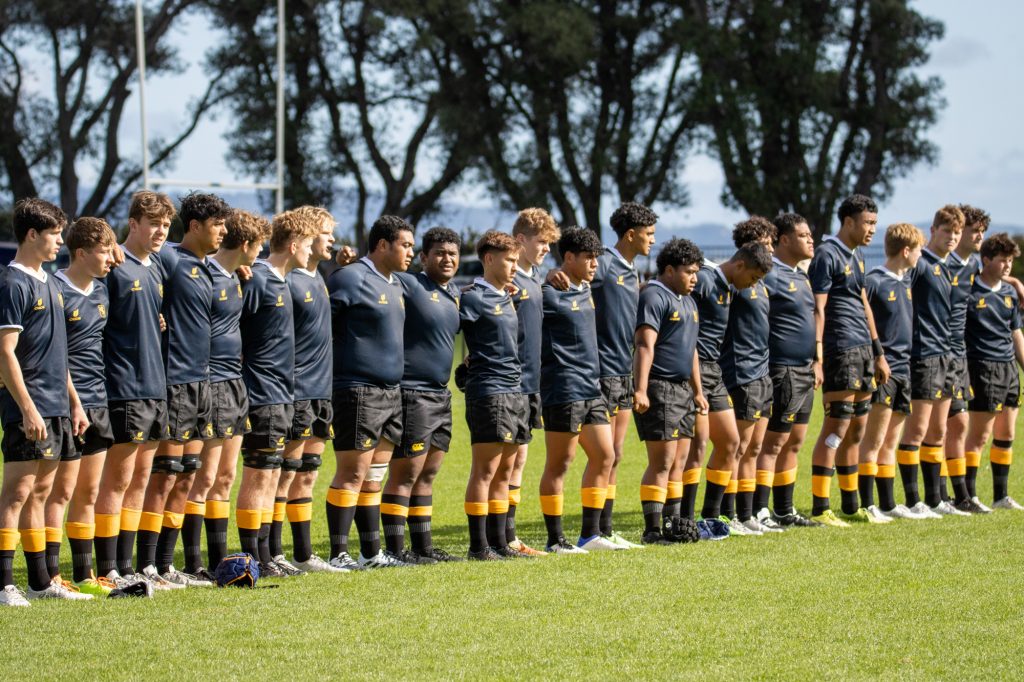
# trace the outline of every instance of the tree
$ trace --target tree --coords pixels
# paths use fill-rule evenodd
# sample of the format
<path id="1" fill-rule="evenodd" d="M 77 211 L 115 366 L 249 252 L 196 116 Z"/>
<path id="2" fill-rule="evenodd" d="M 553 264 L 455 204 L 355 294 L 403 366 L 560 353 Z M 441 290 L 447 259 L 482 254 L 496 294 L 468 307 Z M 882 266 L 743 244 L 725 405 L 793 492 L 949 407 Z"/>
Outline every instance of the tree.
<path id="1" fill-rule="evenodd" d="M 141 178 L 141 166 L 134 156 L 122 156 L 118 135 L 126 103 L 133 92 L 137 69 L 135 42 L 134 3 L 129 0 L 94 0 L 90 2 L 63 2 L 59 0 L 9 0 L 0 6 L 0 119 L 0 155 L 6 187 L 11 199 L 42 194 L 58 197 L 61 207 L 70 215 L 107 215 L 122 203 Z M 198 0 L 162 0 L 157 7 L 146 12 L 145 26 L 147 71 L 152 74 L 171 73 L 180 68 L 176 50 L 169 45 L 169 33 Z M 180 133 L 169 140 L 152 140 L 151 165 L 156 168 L 172 159 L 176 149 L 191 134 L 206 111 L 216 102 L 217 75 L 213 75 L 203 96 L 192 105 Z M 52 73 L 48 81 L 27 65 L 47 59 Z M 82 177 L 87 177 L 91 187 L 83 196 Z"/>
<path id="2" fill-rule="evenodd" d="M 912 10 L 905 0 L 798 0 L 783 2 L 758 2 L 754 0 L 690 0 L 693 35 L 689 41 L 695 48 L 702 74 L 700 95 L 696 104 L 710 132 L 711 148 L 722 164 L 726 184 L 722 199 L 727 205 L 770 216 L 781 210 L 795 210 L 809 219 L 817 237 L 830 231 L 838 202 L 853 191 L 884 199 L 891 194 L 893 182 L 919 163 L 934 163 L 938 149 L 923 136 L 944 104 L 940 94 L 942 83 L 938 78 L 923 79 L 913 70 L 927 61 L 929 45 L 943 35 L 943 25 Z"/>

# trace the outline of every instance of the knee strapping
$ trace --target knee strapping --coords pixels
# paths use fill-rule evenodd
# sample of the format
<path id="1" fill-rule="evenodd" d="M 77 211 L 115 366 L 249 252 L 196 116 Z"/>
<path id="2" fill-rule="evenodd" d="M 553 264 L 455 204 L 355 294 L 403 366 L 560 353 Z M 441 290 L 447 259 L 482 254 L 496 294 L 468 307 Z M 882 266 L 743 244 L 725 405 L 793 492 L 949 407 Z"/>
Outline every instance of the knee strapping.
<path id="1" fill-rule="evenodd" d="M 267 470 L 280 469 L 284 460 L 280 453 L 256 450 L 252 451 L 243 452 L 243 466 L 254 469 Z"/>
<path id="2" fill-rule="evenodd" d="M 201 463 L 200 457 L 197 455 L 184 455 L 181 459 L 182 473 L 193 473 L 199 470 Z"/>
<path id="3" fill-rule="evenodd" d="M 155 456 L 152 465 L 151 472 L 161 474 L 174 475 L 185 471 L 181 458 L 166 456 Z"/>
<path id="4" fill-rule="evenodd" d="M 370 468 L 366 476 L 365 481 L 370 482 L 379 483 L 383 481 L 388 469 L 388 464 L 371 464 Z"/>
<path id="5" fill-rule="evenodd" d="M 852 401 L 832 401 L 825 404 L 824 416 L 842 420 L 849 420 L 856 414 L 857 404 Z"/>
<path id="6" fill-rule="evenodd" d="M 870 412 L 871 408 L 871 400 L 865 400 L 863 401 L 859 401 L 854 404 L 854 416 L 860 417 L 866 415 Z"/>
<path id="7" fill-rule="evenodd" d="M 300 467 L 296 470 L 303 473 L 317 471 L 322 464 L 322 459 L 320 455 L 316 454 L 304 454 L 300 460 Z"/>
<path id="8" fill-rule="evenodd" d="M 297 472 L 301 470 L 302 463 L 302 459 L 298 458 L 284 458 L 281 467 L 283 471 L 292 472 Z"/>

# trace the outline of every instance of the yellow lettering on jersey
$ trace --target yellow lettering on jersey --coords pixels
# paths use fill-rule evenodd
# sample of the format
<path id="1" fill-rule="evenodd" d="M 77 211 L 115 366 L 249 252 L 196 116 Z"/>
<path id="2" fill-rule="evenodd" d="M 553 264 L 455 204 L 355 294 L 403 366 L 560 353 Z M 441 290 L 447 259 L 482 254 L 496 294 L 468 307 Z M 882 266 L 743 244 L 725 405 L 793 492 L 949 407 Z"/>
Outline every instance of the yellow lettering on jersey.
<path id="1" fill-rule="evenodd" d="M 936 264 L 933 269 L 933 274 L 937 276 L 941 275 L 941 266 L 937 264 Z"/>
<path id="2" fill-rule="evenodd" d="M 891 290 L 890 292 L 887 300 L 890 302 L 894 302 L 898 299 L 896 299 L 896 295 L 894 290 Z"/>
<path id="3" fill-rule="evenodd" d="M 987 308 L 986 302 L 984 297 L 981 297 L 978 301 L 976 308 L 980 309 Z"/>
<path id="4" fill-rule="evenodd" d="M 387 305 L 388 303 L 387 297 L 385 293 L 382 293 L 379 298 L 378 303 L 382 305 Z"/>
<path id="5" fill-rule="evenodd" d="M 844 268 L 844 275 L 848 275 L 852 274 L 852 270 L 849 264 L 847 263 Z"/>
<path id="6" fill-rule="evenodd" d="M 313 302 L 313 299 L 311 295 L 311 291 L 306 291 L 305 293 L 304 302 L 307 303 Z"/>
<path id="7" fill-rule="evenodd" d="M 197 266 L 195 266 L 191 269 L 190 276 L 192 278 L 198 278 L 199 275 Z"/>
<path id="8" fill-rule="evenodd" d="M 432 292 L 430 298 L 431 302 L 438 303 L 439 301 L 439 297 L 437 292 Z"/>
<path id="9" fill-rule="evenodd" d="M 283 295 L 279 294 L 276 302 L 275 307 L 283 307 L 284 305 L 283 299 Z"/>
<path id="10" fill-rule="evenodd" d="M 73 322 L 81 321 L 80 313 L 79 309 L 74 309 L 71 315 L 68 319 L 68 321 Z"/>
<path id="11" fill-rule="evenodd" d="M 98 303 L 97 308 L 98 313 L 101 318 L 106 318 L 107 314 L 106 308 L 104 304 L 99 304 Z"/>
<path id="12" fill-rule="evenodd" d="M 133 281 L 132 287 L 130 287 L 130 291 L 140 291 L 142 290 L 140 282 L 141 281 L 137 279 Z"/>
<path id="13" fill-rule="evenodd" d="M 793 292 L 797 291 L 796 283 L 795 282 L 791 280 L 788 287 L 788 291 Z"/>
<path id="14" fill-rule="evenodd" d="M 495 315 L 499 315 L 503 314 L 503 310 L 501 304 L 496 304 L 494 309 L 494 313 Z"/>
<path id="15" fill-rule="evenodd" d="M 41 311 L 47 309 L 42 298 L 38 298 L 35 305 L 33 307 L 33 311 Z"/>
<path id="16" fill-rule="evenodd" d="M 530 299 L 529 293 L 526 288 L 522 288 L 520 296 L 520 300 L 526 300 Z"/>

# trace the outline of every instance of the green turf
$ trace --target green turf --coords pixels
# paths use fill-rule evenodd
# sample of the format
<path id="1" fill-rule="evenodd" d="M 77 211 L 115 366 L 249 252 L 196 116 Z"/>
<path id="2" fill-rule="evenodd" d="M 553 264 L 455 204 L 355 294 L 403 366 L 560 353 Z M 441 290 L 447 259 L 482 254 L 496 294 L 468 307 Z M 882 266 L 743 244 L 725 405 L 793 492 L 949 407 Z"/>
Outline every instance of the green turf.
<path id="1" fill-rule="evenodd" d="M 1005 678 L 1019 676 L 1024 651 L 1020 617 L 1024 610 L 1020 558 L 1024 553 L 1024 514 L 1001 512 L 987 517 L 856 527 L 848 530 L 798 529 L 779 535 L 619 553 L 488 564 L 460 564 L 348 575 L 312 575 L 280 582 L 279 589 L 160 592 L 155 599 L 35 604 L 29 609 L 0 609 L 4 654 L 0 659 L 0 678 L 122 679 L 359 678 L 727 678 Z M 461 497 L 468 469 L 468 441 L 462 415 L 462 396 L 455 396 L 455 446 L 438 481 L 434 503 L 436 544 L 461 553 L 467 545 Z M 620 474 L 617 527 L 635 541 L 640 534 L 638 482 L 645 460 L 643 447 L 631 432 Z M 543 434 L 539 432 L 526 475 L 519 524 L 522 536 L 540 545 L 544 534 L 536 493 L 543 457 Z M 318 553 L 327 556 L 326 528 L 321 510 L 334 459 L 326 456 L 316 496 L 314 536 Z M 578 459 L 566 494 L 567 532 L 578 530 Z M 805 509 L 809 501 L 808 446 L 801 464 L 797 503 Z M 982 499 L 990 497 L 990 474 L 984 466 L 979 478 Z M 1024 479 L 1016 468 L 1010 490 L 1024 494 Z"/>

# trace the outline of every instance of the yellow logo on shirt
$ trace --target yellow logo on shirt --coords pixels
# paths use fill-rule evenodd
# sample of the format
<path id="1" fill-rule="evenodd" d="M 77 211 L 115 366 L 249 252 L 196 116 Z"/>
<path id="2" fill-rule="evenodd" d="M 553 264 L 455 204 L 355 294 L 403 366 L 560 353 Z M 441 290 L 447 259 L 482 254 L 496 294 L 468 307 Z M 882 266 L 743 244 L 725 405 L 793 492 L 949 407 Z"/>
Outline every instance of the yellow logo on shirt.
<path id="1" fill-rule="evenodd" d="M 81 318 L 79 309 L 74 309 L 71 315 L 68 319 L 68 321 L 73 322 L 81 321 Z"/>
<path id="2" fill-rule="evenodd" d="M 194 279 L 198 278 L 199 274 L 197 265 L 191 268 L 190 277 Z"/>
<path id="3" fill-rule="evenodd" d="M 104 304 L 98 304 L 97 306 L 97 310 L 100 317 L 101 318 L 106 318 L 107 314 L 106 308 Z"/>
<path id="4" fill-rule="evenodd" d="M 1008 295 L 1004 297 L 1004 303 L 1005 307 L 1010 308 L 1012 308 L 1013 303 L 1012 301 L 1012 297 Z"/>
<path id="5" fill-rule="evenodd" d="M 958 285 L 958 275 L 954 275 L 952 282 L 952 286 L 957 287 Z"/>
<path id="6" fill-rule="evenodd" d="M 724 297 L 723 295 L 719 295 L 717 300 L 717 304 L 720 305 L 724 305 L 725 303 Z"/>
<path id="7" fill-rule="evenodd" d="M 521 302 L 523 300 L 529 300 L 530 296 L 528 291 L 525 287 L 521 290 L 520 298 Z"/>
<path id="8" fill-rule="evenodd" d="M 64 299 L 62 294 L 58 292 L 58 301 L 60 306 L 63 307 L 64 305 Z"/>
<path id="9" fill-rule="evenodd" d="M 791 280 L 789 283 L 788 290 L 789 292 L 793 292 L 797 291 L 796 283 L 795 282 Z"/>
<path id="10" fill-rule="evenodd" d="M 378 302 L 381 305 L 386 305 L 389 303 L 387 297 L 385 293 L 381 293 Z"/>
<path id="11" fill-rule="evenodd" d="M 980 309 L 987 308 L 986 302 L 984 297 L 981 297 L 978 301 L 976 308 Z"/>
<path id="12" fill-rule="evenodd" d="M 571 306 L 571 310 L 574 311 L 579 311 L 578 301 L 574 300 L 573 299 Z"/>
<path id="13" fill-rule="evenodd" d="M 130 291 L 140 291 L 142 290 L 140 282 L 141 281 L 137 279 L 133 281 L 132 287 L 130 287 Z"/>
<path id="14" fill-rule="evenodd" d="M 906 295 L 908 300 L 912 300 L 912 292 L 910 288 L 906 288 L 908 289 L 905 289 Z"/>
<path id="15" fill-rule="evenodd" d="M 890 302 L 894 302 L 898 299 L 896 299 L 896 295 L 894 290 L 890 290 L 888 299 L 886 299 Z"/>
<path id="16" fill-rule="evenodd" d="M 859 268 L 861 273 L 864 273 L 865 267 L 864 262 L 862 261 L 858 261 Z"/>
<path id="17" fill-rule="evenodd" d="M 848 275 L 852 274 L 852 269 L 849 263 L 847 263 L 844 268 L 844 275 Z"/>
<path id="18" fill-rule="evenodd" d="M 219 299 L 217 300 L 222 301 L 227 301 L 226 289 L 222 289 L 220 292 Z"/>
<path id="19" fill-rule="evenodd" d="M 430 301 L 435 303 L 439 302 L 439 297 L 437 292 L 432 292 L 430 297 Z"/>
<path id="20" fill-rule="evenodd" d="M 933 274 L 937 276 L 941 275 L 941 266 L 937 264 L 936 264 L 933 269 Z"/>
<path id="21" fill-rule="evenodd" d="M 678 310 L 673 310 L 672 314 L 669 319 L 670 321 L 675 322 L 679 322 L 681 318 L 680 319 L 680 314 Z"/>
<path id="22" fill-rule="evenodd" d="M 503 314 L 503 310 L 501 304 L 496 304 L 494 310 L 494 314 L 497 315 L 501 315 Z"/>
<path id="23" fill-rule="evenodd" d="M 758 298 L 756 288 L 756 286 L 751 288 L 751 293 L 750 300 L 757 300 Z"/>
<path id="24" fill-rule="evenodd" d="M 35 305 L 33 307 L 33 311 L 41 311 L 47 309 L 42 298 L 38 298 Z"/>
<path id="25" fill-rule="evenodd" d="M 304 299 L 304 303 L 309 303 L 313 302 L 313 297 L 312 299 L 311 291 L 306 291 L 305 294 Z"/>
<path id="26" fill-rule="evenodd" d="M 625 286 L 624 277 L 624 275 L 618 275 L 617 277 L 616 284 L 621 286 Z"/>
<path id="27" fill-rule="evenodd" d="M 164 293 L 164 288 L 162 283 L 158 287 L 158 293 L 161 298 L 163 297 Z"/>
<path id="28" fill-rule="evenodd" d="M 410 448 L 412 452 L 422 452 L 425 448 L 425 443 L 423 442 L 412 443 L 411 448 Z"/>
<path id="29" fill-rule="evenodd" d="M 242 288 L 240 284 L 238 284 L 237 287 L 237 292 L 238 298 L 242 298 L 243 296 Z"/>
<path id="30" fill-rule="evenodd" d="M 275 307 L 284 307 L 283 297 L 284 296 L 279 294 L 277 297 L 277 300 L 275 304 Z"/>
<path id="31" fill-rule="evenodd" d="M 699 323 L 699 320 L 698 313 L 695 309 L 693 312 L 693 319 L 695 323 Z"/>

